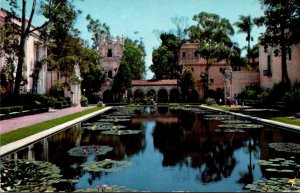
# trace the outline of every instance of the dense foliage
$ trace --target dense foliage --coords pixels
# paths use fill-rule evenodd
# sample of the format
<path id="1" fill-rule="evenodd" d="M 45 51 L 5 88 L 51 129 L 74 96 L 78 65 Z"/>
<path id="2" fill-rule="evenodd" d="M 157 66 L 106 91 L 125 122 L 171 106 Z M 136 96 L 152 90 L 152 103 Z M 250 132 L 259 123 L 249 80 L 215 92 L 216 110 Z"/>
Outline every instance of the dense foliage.
<path id="1" fill-rule="evenodd" d="M 181 69 L 178 63 L 178 51 L 181 45 L 181 42 L 179 38 L 174 35 L 170 33 L 162 33 L 160 36 L 161 41 L 161 45 L 156 49 L 153 50 L 152 56 L 152 60 L 153 64 L 149 67 L 154 74 L 154 79 L 176 79 L 180 77 Z"/>
<path id="2" fill-rule="evenodd" d="M 127 38 L 125 42 L 123 53 L 118 71 L 113 81 L 112 89 L 117 95 L 117 100 L 126 99 L 123 97 L 128 97 L 124 95 L 129 88 L 131 88 L 131 81 L 135 79 L 141 79 L 144 77 L 145 71 L 145 54 L 144 45 L 142 41 L 132 41 L 131 39 Z"/>
<path id="3" fill-rule="evenodd" d="M 81 84 L 82 93 L 87 97 L 89 102 L 94 104 L 98 102 L 99 98 L 99 96 L 98 91 L 105 77 L 105 72 L 103 68 L 99 65 L 99 57 L 98 52 L 89 48 L 82 47 L 80 51 L 81 58 L 80 63 L 80 69 L 82 81 Z"/>
<path id="4" fill-rule="evenodd" d="M 193 94 L 195 94 L 196 90 L 196 82 L 195 78 L 191 69 L 188 68 L 184 70 L 182 77 L 180 81 L 180 85 L 182 94 L 182 99 L 185 101 L 189 101 L 193 98 Z"/>
<path id="5" fill-rule="evenodd" d="M 271 89 L 262 89 L 256 86 L 248 86 L 238 95 L 239 99 L 244 100 L 255 100 L 260 107 L 276 107 L 276 104 L 283 104 L 287 109 L 292 110 L 299 110 L 300 108 L 300 83 L 297 82 L 292 85 L 290 89 L 287 87 L 282 83 L 275 84 Z"/>

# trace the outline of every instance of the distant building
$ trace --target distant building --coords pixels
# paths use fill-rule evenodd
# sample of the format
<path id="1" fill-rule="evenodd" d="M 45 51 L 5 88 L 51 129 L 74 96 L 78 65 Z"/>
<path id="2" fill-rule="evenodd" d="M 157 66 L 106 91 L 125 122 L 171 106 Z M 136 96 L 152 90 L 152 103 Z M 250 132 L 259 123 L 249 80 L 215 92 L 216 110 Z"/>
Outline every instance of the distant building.
<path id="1" fill-rule="evenodd" d="M 209 76 L 209 82 L 208 89 L 215 91 L 215 94 L 221 99 L 229 97 L 233 100 L 235 95 L 242 91 L 246 86 L 251 85 L 259 85 L 259 72 L 252 72 L 248 71 L 244 68 L 242 68 L 238 71 L 232 70 L 232 68 L 227 65 L 225 59 L 210 65 L 208 72 Z M 199 95 L 199 99 L 204 99 L 204 89 L 205 83 L 203 79 L 201 78 L 201 74 L 206 73 L 207 67 L 206 60 L 195 53 L 199 43 L 186 42 L 188 43 L 183 43 L 179 51 L 179 65 L 183 65 L 183 69 L 189 68 L 193 71 L 197 84 L 197 91 Z M 251 60 L 254 65 L 258 64 L 257 59 Z M 227 75 L 225 72 L 226 69 Z"/>
<path id="2" fill-rule="evenodd" d="M 116 40 L 109 40 L 101 41 L 99 45 L 99 54 L 100 58 L 99 62 L 106 72 L 106 77 L 104 83 L 102 83 L 100 90 L 100 98 L 105 102 L 112 102 L 114 98 L 113 94 L 111 90 L 113 79 L 117 73 L 119 68 L 121 59 L 123 54 L 124 43 L 124 39 L 122 38 L 117 37 Z"/>
<path id="3" fill-rule="evenodd" d="M 189 68 L 193 71 L 197 84 L 197 91 L 201 100 L 202 99 L 204 98 L 204 91 L 205 81 L 201 78 L 201 74 L 205 73 L 207 69 L 206 61 L 205 59 L 200 57 L 200 55 L 194 53 L 198 47 L 198 43 L 194 43 L 188 42 L 187 43 L 183 43 L 179 51 L 179 65 L 183 65 L 183 69 L 188 68 Z M 208 88 L 217 92 L 221 92 L 224 88 L 224 75 L 223 75 L 226 64 L 225 60 L 221 61 L 214 63 L 216 64 L 212 64 L 208 70 L 209 77 L 208 78 L 209 83 Z"/>
<path id="4" fill-rule="evenodd" d="M 280 55 L 279 57 L 275 57 L 274 52 L 273 54 L 274 48 L 270 47 L 266 50 L 265 51 L 264 46 L 260 46 L 259 51 L 259 59 L 260 81 L 260 87 L 264 89 L 268 88 L 272 88 L 275 83 L 279 83 L 282 79 L 281 59 Z M 300 44 L 296 45 L 292 45 L 290 49 L 288 49 L 287 56 L 287 69 L 289 78 L 291 82 L 291 83 L 295 83 L 296 81 L 300 82 Z"/>

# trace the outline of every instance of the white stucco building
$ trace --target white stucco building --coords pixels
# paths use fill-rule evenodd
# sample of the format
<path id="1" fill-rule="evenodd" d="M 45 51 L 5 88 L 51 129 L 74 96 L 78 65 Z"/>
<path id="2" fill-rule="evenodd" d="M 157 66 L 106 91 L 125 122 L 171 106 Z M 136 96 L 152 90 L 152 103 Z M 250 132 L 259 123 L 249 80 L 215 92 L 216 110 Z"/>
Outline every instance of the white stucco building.
<path id="1" fill-rule="evenodd" d="M 41 39 L 38 31 L 34 31 L 26 40 L 25 45 L 25 54 L 23 70 L 23 79 L 21 89 L 21 93 L 25 93 L 29 92 L 37 94 L 46 94 L 46 81 L 47 65 L 42 62 L 47 56 L 47 48 L 46 44 L 43 39 Z M 8 12 L 1 8 L 0 13 L 0 24 L 4 26 L 5 20 L 6 15 L 7 17 Z M 0 69 L 7 64 L 5 59 L 9 56 L 5 54 L 0 57 Z M 14 61 L 15 69 L 16 71 L 17 63 L 17 58 L 15 57 Z M 16 24 L 21 25 L 19 20 L 13 20 Z M 34 26 L 31 26 L 31 29 L 34 29 Z M 14 88 L 12 88 L 6 88 L 10 90 Z M 15 77 L 16 72 L 14 72 Z"/>
<path id="2" fill-rule="evenodd" d="M 260 45 L 259 52 L 259 59 L 260 81 L 260 87 L 264 89 L 268 88 L 272 88 L 275 83 L 279 83 L 282 79 L 281 58 L 280 56 L 276 57 L 273 52 L 274 52 L 274 48 L 270 47 L 265 51 L 264 47 Z M 289 50 L 288 48 L 287 57 L 287 69 L 289 78 L 292 84 L 296 82 L 296 81 L 300 82 L 300 44 L 299 44 L 291 46 Z"/>

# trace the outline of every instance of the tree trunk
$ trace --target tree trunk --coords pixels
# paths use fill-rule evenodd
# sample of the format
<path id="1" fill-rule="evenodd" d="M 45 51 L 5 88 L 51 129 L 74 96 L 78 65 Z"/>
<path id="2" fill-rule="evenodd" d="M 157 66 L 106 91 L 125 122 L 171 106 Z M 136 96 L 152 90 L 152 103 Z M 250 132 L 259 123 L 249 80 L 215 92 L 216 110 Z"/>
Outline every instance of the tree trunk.
<path id="1" fill-rule="evenodd" d="M 287 50 L 286 44 L 285 31 L 286 28 L 285 21 L 282 21 L 281 24 L 281 30 L 280 34 L 281 38 L 280 44 L 281 48 L 281 56 L 282 72 L 282 83 L 286 85 L 288 87 L 290 86 L 290 82 L 287 69 L 287 56 L 286 58 Z"/>
<path id="2" fill-rule="evenodd" d="M 248 57 L 248 65 L 250 65 L 250 46 L 251 36 L 249 35 L 251 35 L 248 31 L 248 50 L 247 51 L 248 55 L 247 59 Z M 251 66 L 252 66 L 252 65 L 251 64 Z"/>
<path id="3" fill-rule="evenodd" d="M 15 83 L 14 92 L 14 96 L 18 96 L 20 93 L 20 86 L 22 79 L 22 72 L 24 60 L 25 54 L 25 50 L 24 52 L 25 46 L 25 40 L 24 36 L 21 36 L 20 42 L 18 50 L 18 61 L 16 73 Z"/>
<path id="4" fill-rule="evenodd" d="M 282 62 L 281 60 L 282 66 L 282 83 L 283 83 L 287 86 L 289 87 L 290 85 L 290 80 L 288 74 L 287 67 L 287 63 L 286 58 L 287 60 L 286 53 L 287 55 L 286 46 L 284 45 L 282 45 L 281 50 L 282 54 L 281 58 Z"/>

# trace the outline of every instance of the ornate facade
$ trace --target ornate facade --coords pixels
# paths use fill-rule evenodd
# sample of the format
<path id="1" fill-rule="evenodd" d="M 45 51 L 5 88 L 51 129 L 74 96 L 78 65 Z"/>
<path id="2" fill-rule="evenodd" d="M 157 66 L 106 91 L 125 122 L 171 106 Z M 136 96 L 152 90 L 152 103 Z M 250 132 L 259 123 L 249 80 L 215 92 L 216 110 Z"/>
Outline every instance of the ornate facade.
<path id="1" fill-rule="evenodd" d="M 208 71 L 208 83 L 209 81 L 208 89 L 213 90 L 218 94 L 220 98 L 230 98 L 232 101 L 235 95 L 242 91 L 246 86 L 251 85 L 259 85 L 259 72 L 251 72 L 244 69 L 238 71 L 234 71 L 228 68 L 225 60 L 222 60 L 211 65 Z M 205 73 L 207 69 L 206 60 L 202 58 L 198 55 L 195 52 L 198 46 L 198 43 L 187 42 L 182 45 L 179 51 L 179 64 L 183 66 L 183 68 L 191 68 L 197 83 L 197 90 L 200 99 L 204 99 L 204 81 L 201 77 L 201 74 Z M 227 75 L 230 71 L 230 76 Z M 224 96 L 221 97 L 220 93 Z"/>

